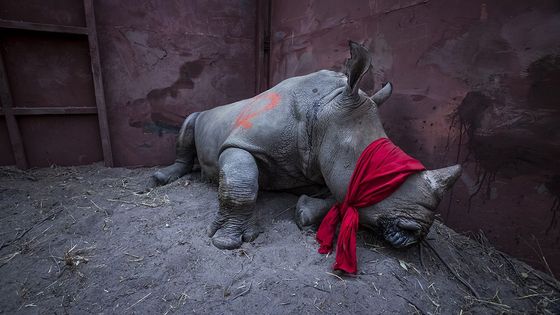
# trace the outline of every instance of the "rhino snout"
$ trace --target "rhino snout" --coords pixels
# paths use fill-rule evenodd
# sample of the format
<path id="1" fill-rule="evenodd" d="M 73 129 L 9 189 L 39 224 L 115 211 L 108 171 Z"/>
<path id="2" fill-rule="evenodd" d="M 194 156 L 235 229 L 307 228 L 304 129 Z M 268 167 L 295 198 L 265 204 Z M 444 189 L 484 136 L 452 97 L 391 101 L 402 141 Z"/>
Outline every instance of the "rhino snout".
<path id="1" fill-rule="evenodd" d="M 429 230 L 431 223 L 425 222 L 419 222 L 413 219 L 407 218 L 396 218 L 383 224 L 383 236 L 387 242 L 389 242 L 394 248 L 403 248 L 419 242 L 423 239 Z"/>
<path id="2" fill-rule="evenodd" d="M 373 230 L 376 234 L 384 239 L 395 248 L 403 248 L 419 242 L 427 235 L 433 222 L 435 217 L 435 213 L 432 209 L 431 205 L 425 204 L 425 205 L 417 203 L 412 205 L 399 202 L 395 202 L 387 199 L 371 207 L 360 209 L 360 224 L 365 227 Z"/>

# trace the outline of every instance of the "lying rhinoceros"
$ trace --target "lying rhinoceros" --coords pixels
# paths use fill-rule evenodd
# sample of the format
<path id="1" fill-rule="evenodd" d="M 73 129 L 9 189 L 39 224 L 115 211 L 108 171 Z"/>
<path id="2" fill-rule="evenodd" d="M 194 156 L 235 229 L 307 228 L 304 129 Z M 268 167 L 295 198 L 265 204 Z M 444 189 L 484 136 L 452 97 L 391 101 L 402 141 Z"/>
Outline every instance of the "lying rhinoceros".
<path id="1" fill-rule="evenodd" d="M 222 249 L 233 249 L 258 237 L 255 215 L 255 204 L 259 190 L 286 190 L 303 193 L 316 188 L 327 187 L 332 197 L 320 200 L 302 194 L 296 207 L 296 221 L 300 227 L 318 224 L 334 203 L 344 199 L 348 184 L 360 154 L 372 141 L 386 136 L 378 114 L 378 107 L 391 96 L 392 88 L 390 82 L 371 97 L 358 89 L 359 81 L 370 68 L 371 56 L 363 46 L 350 42 L 351 57 L 346 64 L 346 74 L 325 70 L 285 80 L 274 87 L 252 98 L 192 114 L 184 121 L 177 140 L 175 163 L 156 172 L 152 177 L 160 186 L 191 172 L 196 156 L 204 176 L 219 182 L 219 211 L 207 231 L 214 245 Z M 428 231 L 434 219 L 434 211 L 446 190 L 451 187 L 460 174 L 460 165 L 425 171 L 410 176 L 390 197 L 370 207 L 359 209 L 359 221 L 361 225 L 381 232 L 385 239 L 395 247 L 403 247 L 419 241 Z"/>

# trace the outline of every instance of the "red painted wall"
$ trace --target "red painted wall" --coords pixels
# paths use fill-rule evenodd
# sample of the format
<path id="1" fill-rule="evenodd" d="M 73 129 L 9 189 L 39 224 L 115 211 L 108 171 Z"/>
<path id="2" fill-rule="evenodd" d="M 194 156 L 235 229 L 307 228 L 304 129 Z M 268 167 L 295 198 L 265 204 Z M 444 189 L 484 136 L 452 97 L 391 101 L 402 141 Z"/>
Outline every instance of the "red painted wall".
<path id="1" fill-rule="evenodd" d="M 305 74 L 323 68 L 341 70 L 348 55 L 347 43 L 349 39 L 364 43 L 373 54 L 373 68 L 365 79 L 362 88 L 370 93 L 380 88 L 382 82 L 391 81 L 395 87 L 394 95 L 380 110 L 388 134 L 397 144 L 432 168 L 460 163 L 466 168 L 451 197 L 440 204 L 439 212 L 442 220 L 458 230 L 476 232 L 480 229 L 499 248 L 545 270 L 542 255 L 556 274 L 560 274 L 560 227 L 557 222 L 560 215 L 560 63 L 560 6 L 557 1 L 503 1 L 385 0 L 323 1 L 273 1 L 271 73 L 274 84 L 293 75 Z"/>

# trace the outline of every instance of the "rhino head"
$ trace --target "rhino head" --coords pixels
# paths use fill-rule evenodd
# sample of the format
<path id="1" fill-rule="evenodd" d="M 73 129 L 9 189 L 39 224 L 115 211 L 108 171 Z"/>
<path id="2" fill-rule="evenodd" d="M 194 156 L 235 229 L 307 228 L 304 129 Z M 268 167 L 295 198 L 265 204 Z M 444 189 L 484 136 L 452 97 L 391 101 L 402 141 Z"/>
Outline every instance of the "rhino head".
<path id="1" fill-rule="evenodd" d="M 382 201 L 370 207 L 360 209 L 360 222 L 363 226 L 382 233 L 384 239 L 390 243 L 393 247 L 400 248 L 419 242 L 429 231 L 434 219 L 434 212 L 446 192 L 454 183 L 461 174 L 461 168 L 458 164 L 445 168 L 425 171 L 411 176 L 391 195 Z"/>
<path id="2" fill-rule="evenodd" d="M 366 48 L 354 42 L 350 42 L 351 57 L 346 63 L 346 85 L 323 105 L 317 115 L 316 131 L 317 139 L 312 139 L 319 149 L 316 157 L 322 177 L 337 201 L 342 202 L 357 160 L 365 148 L 372 142 L 382 137 L 387 137 L 379 117 L 378 109 L 392 94 L 392 86 L 389 82 L 373 96 L 369 96 L 358 88 L 359 82 L 370 68 L 371 58 Z M 427 170 L 411 176 L 391 195 L 381 202 L 367 208 L 359 209 L 360 223 L 364 226 L 380 232 L 389 243 L 396 247 L 404 247 L 417 242 L 426 235 L 434 220 L 434 212 L 446 191 L 450 189 L 461 173 L 461 166 L 455 165 L 443 169 Z"/>

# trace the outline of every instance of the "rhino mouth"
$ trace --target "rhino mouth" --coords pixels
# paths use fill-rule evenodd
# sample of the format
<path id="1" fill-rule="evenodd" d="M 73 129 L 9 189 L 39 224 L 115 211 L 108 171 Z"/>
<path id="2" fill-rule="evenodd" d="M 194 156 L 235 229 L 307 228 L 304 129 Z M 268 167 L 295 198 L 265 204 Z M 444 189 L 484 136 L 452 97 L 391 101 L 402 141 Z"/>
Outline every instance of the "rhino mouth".
<path id="1" fill-rule="evenodd" d="M 389 208 L 391 209 L 382 209 L 385 214 L 380 214 L 380 209 L 373 208 L 368 211 L 364 211 L 360 213 L 360 224 L 374 233 L 380 238 L 382 238 L 394 248 L 403 248 L 421 242 L 428 233 L 434 221 L 434 212 L 431 207 L 422 206 L 413 208 L 403 209 Z"/>
<path id="2" fill-rule="evenodd" d="M 395 248 L 403 248 L 414 244 L 420 242 L 427 233 L 431 224 L 426 224 L 426 222 L 422 222 L 420 223 L 416 220 L 408 218 L 396 218 L 396 219 L 388 221 L 383 225 L 383 238 Z"/>

